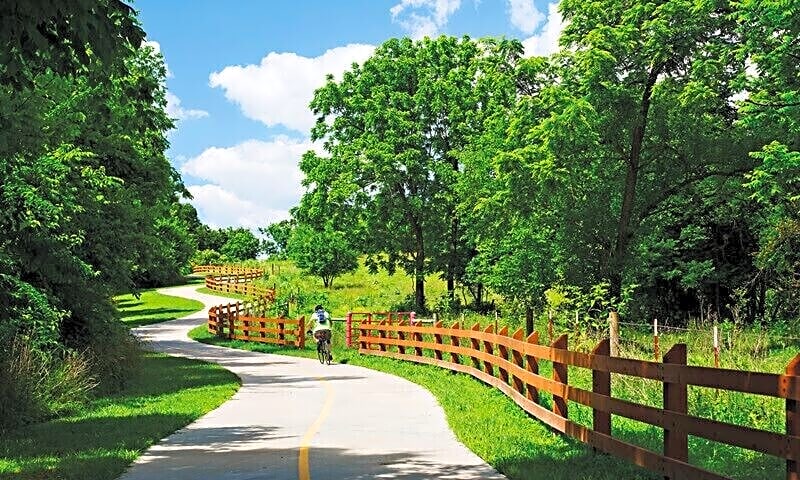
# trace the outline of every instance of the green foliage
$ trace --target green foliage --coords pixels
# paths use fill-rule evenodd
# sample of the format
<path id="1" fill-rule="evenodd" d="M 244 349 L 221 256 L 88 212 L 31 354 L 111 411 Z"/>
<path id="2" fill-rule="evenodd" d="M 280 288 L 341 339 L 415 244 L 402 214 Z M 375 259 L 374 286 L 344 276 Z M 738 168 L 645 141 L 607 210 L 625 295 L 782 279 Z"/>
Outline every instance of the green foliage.
<path id="1" fill-rule="evenodd" d="M 225 256 L 214 250 L 207 249 L 205 250 L 197 250 L 188 262 L 192 265 L 221 265 L 229 262 L 230 260 Z"/>
<path id="2" fill-rule="evenodd" d="M 261 251 L 261 243 L 255 235 L 248 229 L 239 227 L 241 228 L 230 228 L 225 232 L 226 236 L 225 243 L 220 247 L 219 252 L 232 261 L 241 261 L 255 259 Z"/>
<path id="3" fill-rule="evenodd" d="M 325 229 L 319 230 L 303 225 L 298 225 L 292 232 L 287 249 L 290 257 L 296 262 L 297 266 L 312 275 L 321 277 L 326 288 L 332 287 L 334 278 L 353 271 L 358 267 L 358 254 L 353 248 L 347 234 L 333 229 L 330 225 L 326 225 Z"/>
<path id="4" fill-rule="evenodd" d="M 310 106 L 319 119 L 311 134 L 314 140 L 324 140 L 326 157 L 310 151 L 304 156 L 300 166 L 305 175 L 304 185 L 310 187 L 294 214 L 298 222 L 317 228 L 329 221 L 360 241 L 359 249 L 369 255 L 369 264 L 375 269 L 382 267 L 391 272 L 398 268 L 415 276 L 415 310 L 425 310 L 424 274 L 440 271 L 446 278 L 452 293 L 456 281 L 462 274 L 470 253 L 455 212 L 454 187 L 461 168 L 457 154 L 465 145 L 470 133 L 479 128 L 484 105 L 497 101 L 492 95 L 492 82 L 473 83 L 483 69 L 500 70 L 518 58 L 522 46 L 516 41 L 476 41 L 442 36 L 436 39 L 391 39 L 376 49 L 375 54 L 362 65 L 354 65 L 339 82 L 329 77 L 327 84 L 316 91 Z"/>
<path id="5" fill-rule="evenodd" d="M 0 83 L 18 86 L 29 86 L 37 75 L 49 70 L 61 74 L 80 74 L 93 56 L 108 64 L 113 63 L 115 57 L 125 55 L 129 49 L 138 48 L 145 36 L 132 8 L 119 0 L 78 0 L 70 2 L 51 2 L 44 0 L 7 0 L 0 5 L 0 18 L 6 19 L 0 29 L 0 41 L 3 47 L 0 51 Z"/>
<path id="6" fill-rule="evenodd" d="M 105 389 L 120 388 L 136 365 L 138 346 L 117 319 L 110 298 L 113 293 L 176 279 L 194 249 L 189 233 L 189 215 L 176 205 L 186 190 L 165 155 L 168 145 L 166 134 L 174 125 L 166 114 L 165 70 L 163 59 L 150 48 L 140 46 L 143 35 L 132 9 L 118 0 L 93 2 L 78 1 L 63 5 L 50 2 L 5 2 L 0 8 L 4 21 L 0 32 L 5 41 L 0 48 L 0 104 L 3 127 L 0 131 L 0 226 L 0 261 L 2 292 L 0 296 L 0 349 L 7 351 L 16 337 L 32 348 L 32 357 L 58 377 L 51 366 L 76 354 L 89 367 L 91 376 Z"/>
<path id="7" fill-rule="evenodd" d="M 284 220 L 282 221 L 273 223 L 265 228 L 259 228 L 259 232 L 267 237 L 264 241 L 263 250 L 269 257 L 277 259 L 286 259 L 288 244 L 295 226 L 295 220 Z"/>

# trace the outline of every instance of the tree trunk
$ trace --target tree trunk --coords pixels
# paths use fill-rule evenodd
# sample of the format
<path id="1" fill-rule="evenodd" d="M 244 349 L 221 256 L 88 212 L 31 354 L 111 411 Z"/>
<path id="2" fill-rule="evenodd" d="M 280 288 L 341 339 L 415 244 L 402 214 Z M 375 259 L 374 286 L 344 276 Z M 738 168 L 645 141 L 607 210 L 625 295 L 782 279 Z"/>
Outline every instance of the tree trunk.
<path id="1" fill-rule="evenodd" d="M 532 306 L 526 306 L 525 315 L 525 327 L 526 335 L 530 335 L 534 330 L 534 312 Z"/>
<path id="2" fill-rule="evenodd" d="M 453 302 L 455 298 L 455 286 L 454 275 L 452 271 L 452 266 L 448 266 L 447 279 L 447 287 L 448 297 L 451 302 Z"/>
<path id="3" fill-rule="evenodd" d="M 652 66 L 648 76 L 641 99 L 639 114 L 636 118 L 632 132 L 629 156 L 626 163 L 627 169 L 615 247 L 612 254 L 611 271 L 609 275 L 610 281 L 610 294 L 619 298 L 622 288 L 623 269 L 628 252 L 629 245 L 632 234 L 631 227 L 635 202 L 639 168 L 641 159 L 641 153 L 646 127 L 653 87 L 662 68 L 661 64 Z"/>
<path id="4" fill-rule="evenodd" d="M 415 239 L 415 270 L 414 274 L 415 280 L 415 311 L 421 313 L 426 311 L 425 306 L 424 280 L 425 268 L 425 254 L 423 232 L 419 222 L 412 222 L 412 229 Z"/>

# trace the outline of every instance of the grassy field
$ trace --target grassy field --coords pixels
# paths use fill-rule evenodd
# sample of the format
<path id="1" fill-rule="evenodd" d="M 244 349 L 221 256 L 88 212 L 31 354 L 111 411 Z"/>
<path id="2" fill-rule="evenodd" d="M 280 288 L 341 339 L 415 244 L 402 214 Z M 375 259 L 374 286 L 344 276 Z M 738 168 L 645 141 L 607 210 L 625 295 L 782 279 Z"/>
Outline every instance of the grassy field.
<path id="1" fill-rule="evenodd" d="M 203 303 L 193 300 L 160 294 L 154 290 L 147 290 L 142 292 L 138 299 L 131 294 L 120 295 L 114 298 L 117 307 L 120 311 L 121 321 L 132 328 L 139 326 L 157 323 L 182 317 L 203 309 Z"/>
<path id="2" fill-rule="evenodd" d="M 401 271 L 391 275 L 382 270 L 373 275 L 362 265 L 354 272 L 335 278 L 332 288 L 324 289 L 321 278 L 307 275 L 289 261 L 264 261 L 247 264 L 263 268 L 266 272 L 265 279 L 256 282 L 269 287 L 276 286 L 278 303 L 290 302 L 290 316 L 308 314 L 316 304 L 323 304 L 334 317 L 342 317 L 349 311 L 407 311 L 412 309 L 413 301 L 413 279 Z M 426 280 L 426 295 L 428 305 L 433 306 L 446 294 L 446 283 L 437 276 L 429 276 Z"/>
<path id="3" fill-rule="evenodd" d="M 0 479 L 110 480 L 118 477 L 142 451 L 162 438 L 219 406 L 239 389 L 239 380 L 235 375 L 213 364 L 152 353 L 145 353 L 138 376 L 131 378 L 123 391 L 94 399 L 87 405 L 70 415 L 6 432 L 0 438 Z M 122 298 L 119 304 L 124 315 L 136 311 L 126 317 L 134 324 L 142 325 L 179 317 L 200 309 L 200 303 L 161 295 L 146 291 L 140 300 Z"/>
<path id="4" fill-rule="evenodd" d="M 650 478 L 649 474 L 630 469 L 627 463 L 592 455 L 583 447 L 553 435 L 506 399 L 507 404 L 494 403 L 501 394 L 472 379 L 434 368 L 361 355 L 345 349 L 343 325 L 335 322 L 334 349 L 336 360 L 366 366 L 408 378 L 431 390 L 445 408 L 452 427 L 462 441 L 488 461 L 514 478 Z M 281 291 L 292 292 L 297 306 L 291 310 L 292 315 L 308 314 L 314 303 L 323 303 L 337 318 L 352 310 L 371 311 L 394 310 L 392 303 L 412 290 L 409 277 L 381 275 L 372 278 L 363 267 L 326 291 L 318 279 L 305 277 L 287 262 L 276 262 L 274 273 L 270 263 L 263 264 L 267 271 L 266 283 L 275 282 L 281 299 Z M 755 395 L 721 392 L 699 387 L 689 387 L 690 414 L 725 422 L 778 432 L 784 432 L 784 402 Z M 780 373 L 800 349 L 800 341 L 768 332 L 732 328 L 723 332 L 720 359 L 723 368 Z M 690 459 L 692 463 L 733 478 L 754 480 L 780 478 L 785 467 L 783 462 L 776 458 L 690 436 Z M 661 338 L 662 355 L 677 342 L 688 343 L 690 365 L 713 365 L 710 328 L 699 328 L 689 331 L 664 331 Z M 614 374 L 612 382 L 614 396 L 654 407 L 662 407 L 661 383 Z M 662 430 L 639 422 L 614 416 L 614 436 L 655 451 L 662 450 Z M 629 358 L 653 359 L 652 337 L 646 328 L 626 328 L 622 330 L 622 355 Z M 200 341 L 259 351 L 315 357 L 314 350 L 300 351 L 216 338 L 199 328 L 191 334 Z M 556 325 L 555 334 L 570 332 L 570 348 L 586 351 L 603 337 L 604 332 L 575 331 L 569 325 Z M 591 371 L 571 367 L 569 371 L 570 384 L 591 390 Z M 570 402 L 570 419 L 587 426 L 591 425 L 591 409 Z M 494 323 L 495 318 L 472 314 L 462 320 L 469 325 L 476 322 L 484 326 Z M 498 324 L 514 330 L 522 325 L 522 319 L 500 318 Z M 597 462 L 610 462 L 602 467 L 612 473 L 601 477 L 592 466 Z M 544 470 L 541 465 L 555 458 L 568 460 L 566 467 L 558 462 Z M 541 361 L 541 375 L 550 376 L 552 369 L 550 362 Z M 474 395 L 466 402 L 462 401 L 470 382 L 475 384 Z M 433 278 L 429 283 L 438 287 L 428 290 L 444 293 L 443 283 Z M 547 333 L 546 318 L 537 318 L 537 329 Z M 528 476 L 519 465 L 535 466 L 536 475 Z M 542 393 L 542 403 L 549 407 L 552 397 Z M 527 421 L 516 435 L 520 415 Z M 545 446 L 554 442 L 561 446 L 548 450 Z M 504 432 L 494 438 L 489 432 Z M 585 466 L 580 462 L 591 459 Z"/>

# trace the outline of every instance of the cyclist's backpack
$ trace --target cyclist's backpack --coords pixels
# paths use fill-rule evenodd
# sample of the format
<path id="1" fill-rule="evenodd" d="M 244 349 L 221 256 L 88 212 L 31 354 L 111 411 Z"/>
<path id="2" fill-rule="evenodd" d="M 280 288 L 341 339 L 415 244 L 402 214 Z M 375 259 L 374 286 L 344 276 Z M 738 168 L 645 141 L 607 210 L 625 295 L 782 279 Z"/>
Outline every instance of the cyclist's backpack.
<path id="1" fill-rule="evenodd" d="M 318 320 L 321 324 L 326 324 L 325 314 L 325 310 L 321 310 L 317 312 Z"/>

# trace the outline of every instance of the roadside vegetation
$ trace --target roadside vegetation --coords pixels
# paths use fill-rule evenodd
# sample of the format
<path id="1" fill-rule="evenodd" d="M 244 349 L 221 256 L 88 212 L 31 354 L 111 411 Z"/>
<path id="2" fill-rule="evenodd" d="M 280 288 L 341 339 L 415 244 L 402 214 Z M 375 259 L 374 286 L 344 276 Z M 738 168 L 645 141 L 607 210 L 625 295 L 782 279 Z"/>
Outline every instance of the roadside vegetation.
<path id="1" fill-rule="evenodd" d="M 29 479 L 55 478 L 63 480 L 110 480 L 118 477 L 141 452 L 159 440 L 217 407 L 233 395 L 239 386 L 239 380 L 234 374 L 214 364 L 141 351 L 136 343 L 130 352 L 137 368 L 124 381 L 124 386 L 116 391 L 103 393 L 95 389 L 90 376 L 81 377 L 83 383 L 77 382 L 72 371 L 83 367 L 79 362 L 54 370 L 55 365 L 40 365 L 42 377 L 30 378 L 31 398 L 47 401 L 53 398 L 51 391 L 45 396 L 37 395 L 36 382 L 49 382 L 62 385 L 62 396 L 54 399 L 60 404 L 46 412 L 50 419 L 6 430 L 0 437 L 0 478 Z M 115 298 L 123 317 L 138 326 L 177 318 L 199 310 L 203 306 L 197 302 L 151 292 L 144 292 L 139 300 L 126 295 Z M 15 358 L 27 358 L 28 352 Z M 81 375 L 87 375 L 87 370 L 80 370 Z M 79 399 L 72 398 L 80 392 Z"/>

